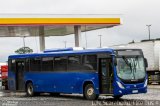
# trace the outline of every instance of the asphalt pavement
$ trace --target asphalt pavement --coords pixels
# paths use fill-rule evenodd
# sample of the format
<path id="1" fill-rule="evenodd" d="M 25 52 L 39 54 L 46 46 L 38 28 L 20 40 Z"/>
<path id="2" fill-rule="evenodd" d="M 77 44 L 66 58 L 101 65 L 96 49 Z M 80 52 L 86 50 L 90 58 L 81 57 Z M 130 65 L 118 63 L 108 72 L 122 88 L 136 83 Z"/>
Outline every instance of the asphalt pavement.
<path id="1" fill-rule="evenodd" d="M 26 97 L 25 93 L 18 93 L 7 91 L 0 91 L 0 106 L 114 106 L 124 106 L 122 105 L 128 106 L 126 105 L 133 106 L 145 105 L 152 106 L 159 106 L 160 102 L 160 85 L 158 86 L 149 86 L 148 88 L 148 92 L 145 94 L 141 94 L 127 95 L 118 100 L 116 100 L 110 96 L 106 97 L 107 96 L 100 96 L 98 99 L 98 100 L 93 101 L 85 100 L 82 95 L 76 94 L 62 94 L 59 96 L 50 96 L 48 93 L 39 95 L 41 96 L 30 97 Z"/>

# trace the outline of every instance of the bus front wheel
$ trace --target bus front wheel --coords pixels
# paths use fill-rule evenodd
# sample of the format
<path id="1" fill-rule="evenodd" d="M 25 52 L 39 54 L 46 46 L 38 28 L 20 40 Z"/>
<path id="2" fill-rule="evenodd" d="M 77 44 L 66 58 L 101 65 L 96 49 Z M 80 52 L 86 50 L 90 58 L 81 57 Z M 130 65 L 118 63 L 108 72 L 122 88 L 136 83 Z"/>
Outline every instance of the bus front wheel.
<path id="1" fill-rule="evenodd" d="M 99 95 L 95 94 L 95 92 L 93 84 L 88 84 L 85 86 L 84 93 L 85 94 L 83 94 L 85 98 L 89 100 L 93 100 L 97 99 Z"/>
<path id="2" fill-rule="evenodd" d="M 30 97 L 34 96 L 33 85 L 31 82 L 27 84 L 26 90 L 27 96 L 31 96 Z"/>

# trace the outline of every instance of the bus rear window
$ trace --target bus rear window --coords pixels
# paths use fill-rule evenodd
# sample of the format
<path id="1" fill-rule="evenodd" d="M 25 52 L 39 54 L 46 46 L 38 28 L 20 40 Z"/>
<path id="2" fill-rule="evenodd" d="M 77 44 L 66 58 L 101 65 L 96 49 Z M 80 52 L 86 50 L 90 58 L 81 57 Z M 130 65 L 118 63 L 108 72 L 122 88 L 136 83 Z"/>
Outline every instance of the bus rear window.
<path id="1" fill-rule="evenodd" d="M 9 62 L 9 71 L 16 72 L 16 63 L 15 59 L 10 59 Z"/>

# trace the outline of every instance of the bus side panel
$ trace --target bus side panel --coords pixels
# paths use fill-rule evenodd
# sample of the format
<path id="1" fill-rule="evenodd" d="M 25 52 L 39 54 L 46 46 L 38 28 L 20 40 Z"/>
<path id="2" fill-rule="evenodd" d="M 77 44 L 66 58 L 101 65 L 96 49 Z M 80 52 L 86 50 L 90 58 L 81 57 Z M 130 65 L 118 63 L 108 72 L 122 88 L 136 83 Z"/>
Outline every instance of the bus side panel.
<path id="1" fill-rule="evenodd" d="M 14 72 L 8 71 L 8 89 L 12 91 L 15 91 L 16 89 L 16 74 Z"/>
<path id="2" fill-rule="evenodd" d="M 33 83 L 34 88 L 34 92 L 54 92 L 53 79 L 53 78 L 52 74 L 48 73 L 36 72 L 26 72 L 25 77 L 24 75 L 25 82 L 30 81 Z"/>
<path id="3" fill-rule="evenodd" d="M 73 93 L 73 90 L 75 86 L 76 82 L 77 74 L 75 73 L 69 72 L 65 72 L 63 73 L 57 73 L 53 74 L 54 76 L 54 85 L 56 86 L 55 90 L 56 88 L 56 92 L 71 93 Z"/>
<path id="4" fill-rule="evenodd" d="M 91 82 L 94 86 L 96 95 L 97 94 L 99 94 L 99 81 L 98 74 L 96 73 L 77 73 L 77 79 L 75 87 L 73 92 L 76 93 L 84 94 L 83 93 L 83 86 L 85 83 L 86 82 Z"/>
<path id="5" fill-rule="evenodd" d="M 85 81 L 89 81 L 93 82 L 93 84 L 95 87 L 97 95 L 99 92 L 98 87 L 99 89 L 98 79 L 98 75 L 95 73 L 90 73 L 66 72 L 57 72 L 51 73 L 43 72 L 35 73 L 31 72 L 33 73 L 26 73 L 25 77 L 25 81 L 30 80 L 33 82 L 35 92 L 51 92 L 68 93 L 83 93 L 83 85 Z"/>
<path id="6" fill-rule="evenodd" d="M 68 93 L 72 93 L 75 85 L 76 83 L 76 73 L 60 72 L 43 72 L 35 73 L 31 72 L 33 73 L 26 73 L 25 77 L 25 81 L 29 80 L 33 82 L 35 92 L 57 92 Z"/>

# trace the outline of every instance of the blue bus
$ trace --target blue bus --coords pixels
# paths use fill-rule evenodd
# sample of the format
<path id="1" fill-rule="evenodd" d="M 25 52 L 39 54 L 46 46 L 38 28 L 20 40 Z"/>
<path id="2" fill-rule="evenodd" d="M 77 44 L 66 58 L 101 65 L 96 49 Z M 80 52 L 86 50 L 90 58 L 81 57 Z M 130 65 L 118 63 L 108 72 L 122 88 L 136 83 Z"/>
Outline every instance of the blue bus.
<path id="1" fill-rule="evenodd" d="M 9 68 L 8 75 L 8 84 L 9 90 L 16 91 L 25 91 L 28 96 L 33 96 L 38 94 L 44 92 L 50 93 L 54 95 L 58 95 L 61 93 L 67 93 L 69 94 L 74 93 L 83 94 L 86 99 L 91 100 L 97 99 L 99 95 L 112 96 L 117 99 L 125 95 L 131 94 L 146 93 L 147 91 L 147 73 L 146 75 L 147 60 L 144 58 L 142 50 L 138 49 L 112 49 L 107 48 L 103 49 L 89 49 L 81 50 L 65 49 L 49 50 L 42 53 L 25 54 L 17 55 L 13 55 L 9 56 L 8 61 Z"/>

